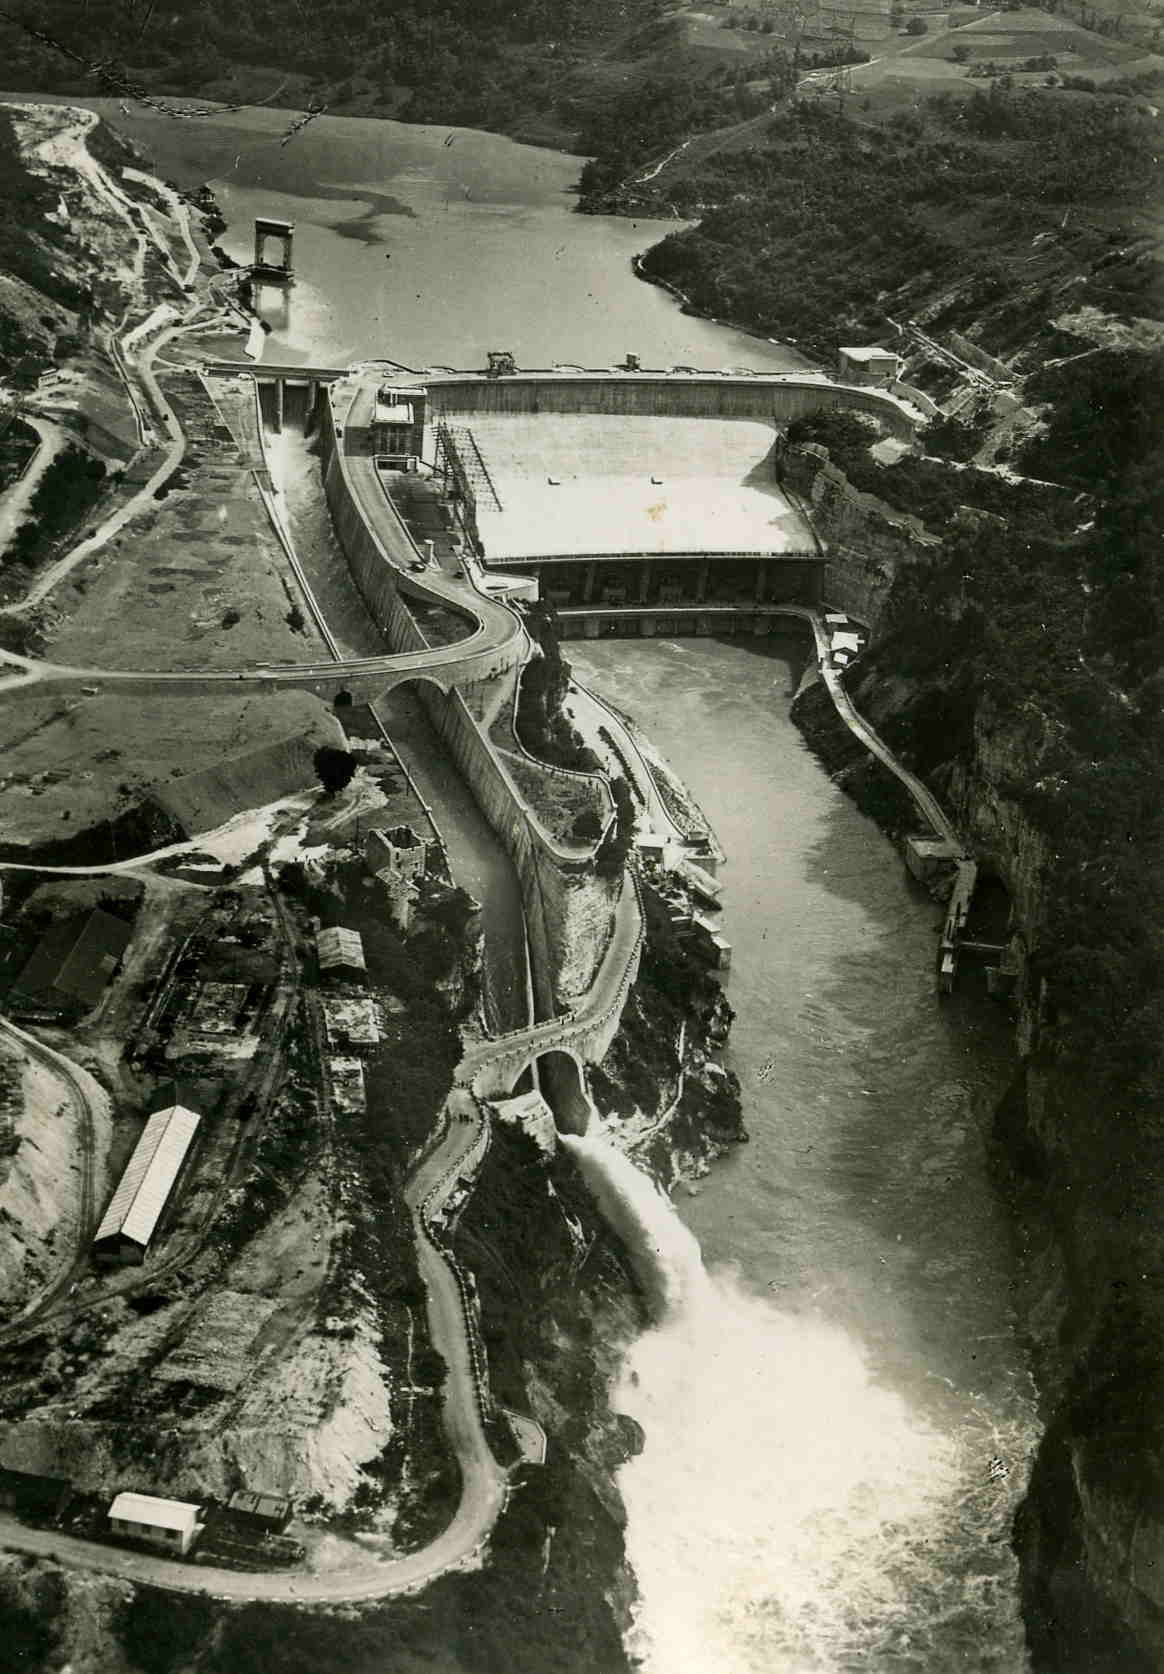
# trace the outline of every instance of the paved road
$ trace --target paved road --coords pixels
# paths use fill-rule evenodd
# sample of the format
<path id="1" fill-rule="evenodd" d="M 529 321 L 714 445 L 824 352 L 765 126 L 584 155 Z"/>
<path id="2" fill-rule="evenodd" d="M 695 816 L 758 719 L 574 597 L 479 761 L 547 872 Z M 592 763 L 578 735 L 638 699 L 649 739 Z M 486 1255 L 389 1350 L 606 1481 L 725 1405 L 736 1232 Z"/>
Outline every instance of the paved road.
<path id="1" fill-rule="evenodd" d="M 421 1587 L 436 1576 L 475 1559 L 505 1503 L 506 1478 L 490 1452 L 481 1422 L 465 1320 L 455 1274 L 425 1229 L 425 1212 L 438 1213 L 442 1201 L 460 1184 L 461 1173 L 475 1171 L 479 1134 L 474 1123 L 454 1121 L 444 1139 L 411 1179 L 405 1194 L 416 1225 L 419 1268 L 426 1287 L 431 1338 L 449 1366 L 444 1400 L 446 1427 L 462 1472 L 462 1494 L 455 1517 L 436 1540 L 411 1557 L 372 1562 L 353 1548 L 353 1565 L 325 1574 L 239 1574 L 120 1551 L 51 1532 L 32 1530 L 0 1515 L 0 1545 L 84 1568 L 183 1591 L 196 1591 L 226 1599 L 337 1602 L 383 1597 Z M 496 1059 L 568 1045 L 583 1046 L 588 1035 L 601 1028 L 624 999 L 634 959 L 641 945 L 642 923 L 636 892 L 627 884 L 616 910 L 614 933 L 583 1005 L 572 1015 L 471 1047 L 457 1070 L 460 1083 L 483 1079 Z M 830 662 L 829 634 L 821 612 L 791 605 L 786 613 L 811 623 L 822 674 L 837 709 L 853 733 L 905 784 L 920 811 L 939 832 L 958 842 L 953 826 L 932 794 L 901 764 L 852 704 Z"/>
<path id="2" fill-rule="evenodd" d="M 475 1167 L 480 1138 L 476 1124 L 455 1122 L 441 1144 L 410 1181 L 405 1193 L 416 1229 L 419 1268 L 426 1287 L 431 1339 L 449 1367 L 444 1400 L 446 1429 L 462 1474 L 462 1492 L 456 1513 L 446 1529 L 420 1552 L 405 1558 L 378 1561 L 353 1545 L 351 1565 L 319 1575 L 278 1573 L 249 1575 L 122 1551 L 52 1531 L 33 1530 L 0 1515 L 0 1546 L 53 1558 L 73 1566 L 221 1598 L 330 1602 L 376 1598 L 417 1588 L 450 1569 L 476 1559 L 506 1500 L 507 1478 L 490 1451 L 481 1420 L 469 1338 L 457 1276 L 426 1230 L 425 1220 Z M 466 609 L 468 591 L 477 623 L 474 651 L 491 635 L 494 646 L 528 644 L 516 614 L 465 584 L 437 576 L 430 589 Z M 143 494 L 180 459 L 186 442 L 179 421 L 153 377 L 149 362 L 163 342 L 181 328 L 181 324 L 154 337 L 135 370 L 156 411 L 162 414 L 171 439 L 165 462 Z M 372 529 L 392 520 L 371 461 L 358 461 L 355 475 Z M 128 519 L 140 497 L 54 569 L 22 607 L 30 608 L 78 559 Z M 82 1073 L 56 1053 L 0 1020 L 0 1024 L 46 1061 L 59 1065 L 87 1116 Z M 6 660 L 27 678 L 43 678 L 48 666 L 11 656 Z M 419 669 L 458 659 L 440 651 L 425 651 L 410 659 Z M 86 1173 L 87 1205 L 80 1231 L 87 1240 L 92 1206 L 91 1166 Z M 32 1307 L 48 1304 L 72 1274 L 70 1269 Z M 106 671 L 73 671 L 87 679 L 125 680 Z M 361 659 L 396 667 L 399 658 Z M 334 674 L 337 664 L 333 662 L 319 666 Z"/>
<path id="3" fill-rule="evenodd" d="M 819 670 L 839 714 L 851 731 L 899 780 L 909 792 L 919 812 L 938 834 L 961 848 L 961 839 L 942 806 L 924 784 L 903 765 L 852 703 L 844 687 L 840 671 L 832 666 L 830 638 L 823 613 L 811 607 L 789 605 L 780 608 L 780 613 L 808 621 L 814 633 Z"/>
<path id="4" fill-rule="evenodd" d="M 196 298 L 175 325 L 144 344 L 135 363 L 130 358 L 132 331 L 120 340 L 110 338 L 111 357 L 124 382 L 129 399 L 142 425 L 140 393 L 133 385 L 138 380 L 161 414 L 166 436 L 163 456 L 148 482 L 89 536 L 50 567 L 22 600 L 0 610 L 0 614 L 18 615 L 33 609 L 78 563 L 101 547 L 153 501 L 154 491 L 168 478 L 181 459 L 186 444 L 179 423 L 154 380 L 150 364 L 157 351 L 203 308 L 203 301 Z M 136 205 L 86 149 L 85 138 L 98 119 L 94 112 L 76 110 L 54 138 L 38 147 L 45 160 L 58 167 L 69 167 L 89 181 L 93 189 L 127 225 L 143 253 L 148 235 L 139 231 L 135 219 Z M 148 220 L 149 236 L 157 243 L 157 234 Z"/>
<path id="5" fill-rule="evenodd" d="M 456 1070 L 457 1083 L 481 1088 L 486 1097 L 491 1086 L 490 1070 L 502 1060 L 507 1064 L 518 1055 L 534 1056 L 563 1047 L 572 1047 L 585 1056 L 592 1040 L 624 1000 L 630 984 L 630 974 L 642 944 L 644 924 L 639 897 L 628 872 L 615 912 L 613 932 L 584 999 L 570 1013 L 470 1046 Z"/>
<path id="6" fill-rule="evenodd" d="M 188 287 L 195 283 L 201 263 L 201 257 L 191 231 L 189 207 L 173 188 L 153 176 L 133 168 L 125 168 L 124 177 L 146 185 L 167 203 L 185 246 L 188 258 L 187 267 L 182 277 L 183 284 Z"/>
<path id="7" fill-rule="evenodd" d="M 922 782 L 903 766 L 874 729 L 854 707 L 842 683 L 840 673 L 826 662 L 820 671 L 839 714 L 853 733 L 899 780 L 909 792 L 918 810 L 936 833 L 961 848 L 961 839 L 942 806 Z"/>
<path id="8" fill-rule="evenodd" d="M 14 671 L 8 685 L 43 682 L 101 684 L 103 688 L 140 686 L 192 692 L 213 692 L 240 682 L 266 690 L 309 687 L 323 677 L 390 674 L 401 676 L 426 675 L 453 685 L 461 671 L 477 678 L 482 660 L 515 663 L 523 661 L 529 640 L 515 611 L 477 587 L 473 580 L 428 569 L 423 574 L 409 572 L 408 581 L 426 600 L 453 608 L 473 619 L 473 630 L 451 646 L 357 658 L 174 672 L 79 667 L 0 653 Z M 185 328 L 179 322 L 152 339 L 135 370 L 171 435 L 165 461 L 138 495 L 49 571 L 19 605 L 7 607 L 12 615 L 30 609 L 82 558 L 99 546 L 128 521 L 181 459 L 185 441 L 178 420 L 153 376 L 150 361 L 162 345 Z M 364 521 L 377 539 L 387 563 L 404 570 L 420 556 L 389 503 L 372 457 L 345 451 L 341 463 Z M 365 381 L 356 388 L 344 426 L 349 437 L 369 424 L 376 386 Z"/>

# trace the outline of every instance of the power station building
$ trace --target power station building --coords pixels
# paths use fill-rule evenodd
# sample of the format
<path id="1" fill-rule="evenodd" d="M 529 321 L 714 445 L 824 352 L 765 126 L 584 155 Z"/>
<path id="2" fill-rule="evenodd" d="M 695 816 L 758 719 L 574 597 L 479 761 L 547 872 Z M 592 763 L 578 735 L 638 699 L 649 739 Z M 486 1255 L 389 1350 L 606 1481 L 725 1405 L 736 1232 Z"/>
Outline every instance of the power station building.
<path id="1" fill-rule="evenodd" d="M 145 1258 L 165 1208 L 171 1198 L 188 1157 L 201 1118 L 194 1112 L 176 1103 L 150 1115 L 98 1229 L 93 1246 L 94 1258 L 101 1263 L 140 1264 Z"/>

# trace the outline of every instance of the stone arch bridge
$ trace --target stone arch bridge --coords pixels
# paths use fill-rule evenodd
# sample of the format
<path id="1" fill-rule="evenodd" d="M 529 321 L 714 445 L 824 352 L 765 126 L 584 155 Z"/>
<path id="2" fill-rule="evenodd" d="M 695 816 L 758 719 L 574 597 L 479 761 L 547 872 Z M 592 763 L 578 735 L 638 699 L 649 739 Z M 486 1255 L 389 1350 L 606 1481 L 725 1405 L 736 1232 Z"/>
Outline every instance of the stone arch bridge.
<path id="1" fill-rule="evenodd" d="M 584 1081 L 584 1065 L 602 1060 L 616 1034 L 628 991 L 637 978 L 645 935 L 645 923 L 637 876 L 628 869 L 615 911 L 613 932 L 579 1008 L 530 1026 L 480 1041 L 469 1048 L 457 1069 L 457 1082 L 483 1100 L 508 1095 L 531 1068 L 543 1081 L 543 1087 L 560 1129 L 584 1133 L 591 1108 Z"/>

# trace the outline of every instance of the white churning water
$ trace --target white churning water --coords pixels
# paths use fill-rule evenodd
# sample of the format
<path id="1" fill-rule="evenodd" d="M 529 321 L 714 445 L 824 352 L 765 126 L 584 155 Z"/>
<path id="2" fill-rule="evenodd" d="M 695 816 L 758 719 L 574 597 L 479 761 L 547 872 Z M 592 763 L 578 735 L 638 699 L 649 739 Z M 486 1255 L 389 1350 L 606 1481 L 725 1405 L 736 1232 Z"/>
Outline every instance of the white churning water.
<path id="1" fill-rule="evenodd" d="M 909 1411 L 900 1397 L 874 1384 L 859 1348 L 842 1330 L 792 1315 L 747 1291 L 729 1268 L 706 1273 L 698 1244 L 653 1182 L 604 1138 L 563 1136 L 594 1194 L 631 1251 L 661 1317 L 629 1352 L 614 1402 L 645 1429 L 646 1449 L 621 1472 L 620 1485 L 630 1513 L 629 1554 L 644 1600 L 642 1627 L 632 1644 L 652 1674 L 793 1674 L 847 1665 L 853 1653 L 868 1667 L 910 1666 L 910 1628 L 919 1592 L 939 1583 L 933 1534 L 959 1495 L 955 1447 Z"/>

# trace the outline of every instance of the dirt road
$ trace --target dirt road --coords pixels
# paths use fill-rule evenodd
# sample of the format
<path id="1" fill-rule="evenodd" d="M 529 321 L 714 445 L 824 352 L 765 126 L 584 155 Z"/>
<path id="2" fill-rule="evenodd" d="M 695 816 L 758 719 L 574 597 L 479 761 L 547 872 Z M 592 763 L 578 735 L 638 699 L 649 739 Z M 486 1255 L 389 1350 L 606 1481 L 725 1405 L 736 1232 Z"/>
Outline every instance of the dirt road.
<path id="1" fill-rule="evenodd" d="M 444 1141 L 415 1174 L 405 1193 L 417 1224 L 419 1265 L 427 1291 L 431 1340 L 449 1366 L 444 1398 L 446 1427 L 462 1473 L 462 1494 L 456 1513 L 442 1533 L 421 1550 L 406 1557 L 377 1560 L 374 1554 L 352 1542 L 349 1562 L 323 1573 L 285 1572 L 254 1574 L 179 1562 L 25 1526 L 0 1513 L 0 1548 L 51 1558 L 70 1567 L 114 1575 L 145 1584 L 229 1600 L 336 1603 L 373 1599 L 416 1590 L 447 1571 L 475 1562 L 504 1505 L 508 1477 L 491 1455 L 481 1422 L 459 1290 L 451 1268 L 423 1229 L 421 1206 L 427 1202 L 432 1213 L 459 1184 L 462 1165 L 474 1166 L 471 1155 L 480 1138 L 475 1123 L 454 1122 Z"/>
<path id="2" fill-rule="evenodd" d="M 16 1319 L 0 1330 L 0 1342 L 27 1331 L 30 1320 L 47 1310 L 63 1293 L 86 1260 L 95 1224 L 96 1190 L 101 1166 L 95 1152 L 98 1124 L 105 1125 L 108 1117 L 108 1096 L 89 1072 L 55 1049 L 0 1016 L 0 1029 L 23 1053 L 44 1065 L 65 1089 L 77 1135 L 77 1155 L 80 1177 L 75 1233 L 70 1245 L 64 1250 L 53 1278 L 28 1302 Z"/>

